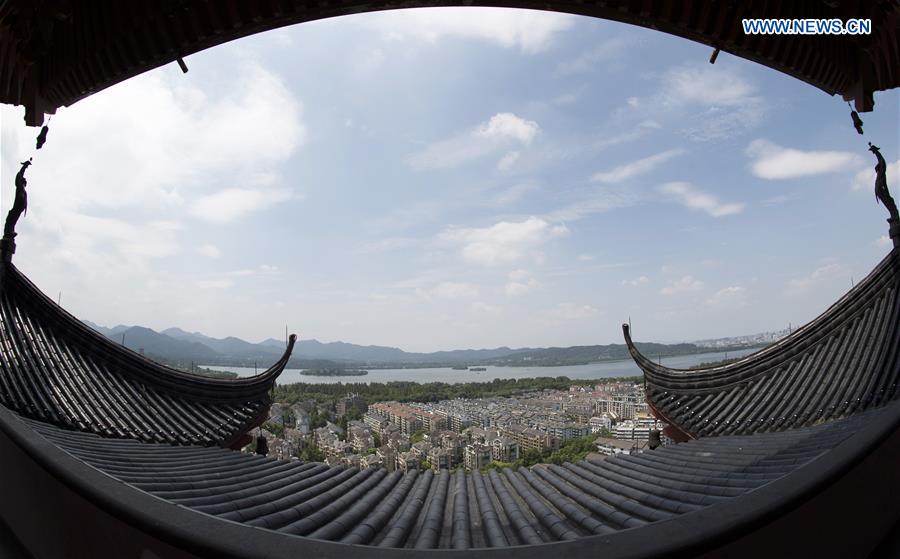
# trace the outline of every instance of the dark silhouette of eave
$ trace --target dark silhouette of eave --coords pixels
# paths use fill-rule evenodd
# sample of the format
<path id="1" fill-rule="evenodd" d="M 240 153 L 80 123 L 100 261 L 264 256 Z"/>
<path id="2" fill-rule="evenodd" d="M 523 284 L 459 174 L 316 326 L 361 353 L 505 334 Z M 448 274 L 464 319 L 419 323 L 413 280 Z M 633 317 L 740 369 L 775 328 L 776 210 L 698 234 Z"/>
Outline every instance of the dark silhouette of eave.
<path id="1" fill-rule="evenodd" d="M 895 395 L 900 374 L 900 271 L 900 250 L 894 248 L 867 277 L 816 318 L 772 345 L 728 364 L 691 370 L 674 369 L 655 362 L 643 355 L 634 344 L 627 324 L 623 325 L 625 341 L 634 360 L 644 374 L 647 400 L 656 415 L 682 432 L 693 436 L 785 428 L 843 416 L 887 401 Z"/>
<path id="2" fill-rule="evenodd" d="M 135 437 L 149 441 L 167 440 L 174 444 L 212 444 L 233 447 L 245 441 L 247 431 L 262 424 L 268 416 L 272 388 L 287 364 L 296 341 L 296 335 L 289 336 L 283 356 L 258 376 L 237 378 L 212 378 L 177 370 L 157 363 L 109 339 L 71 315 L 44 294 L 10 262 L 0 262 L 0 317 L 4 321 L 0 341 L 5 378 L 0 378 L 0 401 L 26 415 L 76 430 L 88 430 L 112 437 Z"/>

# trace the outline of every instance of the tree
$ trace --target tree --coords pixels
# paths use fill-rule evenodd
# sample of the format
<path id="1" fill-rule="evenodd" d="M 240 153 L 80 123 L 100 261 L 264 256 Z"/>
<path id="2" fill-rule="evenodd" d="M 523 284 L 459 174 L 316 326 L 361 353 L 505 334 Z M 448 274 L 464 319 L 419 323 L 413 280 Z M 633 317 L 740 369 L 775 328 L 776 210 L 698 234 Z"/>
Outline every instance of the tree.
<path id="1" fill-rule="evenodd" d="M 347 383 L 319 384 L 299 383 L 275 386 L 275 401 L 293 403 L 303 400 L 313 400 L 323 403 L 331 403 L 343 397 L 349 392 L 356 393 L 369 402 L 392 401 L 408 402 L 412 401 L 427 402 L 447 399 L 507 396 L 525 391 L 549 389 L 564 389 L 571 385 L 591 386 L 597 384 L 626 381 L 641 382 L 641 377 L 597 379 L 572 379 L 563 376 L 554 378 L 544 377 L 517 379 L 497 379 L 490 382 L 450 384 L 441 382 L 419 383 L 408 381 L 397 381 L 385 383 Z M 350 419 L 356 419 L 355 412 L 349 412 Z"/>
<path id="2" fill-rule="evenodd" d="M 361 411 L 357 408 L 355 406 L 351 406 L 347 411 L 345 415 L 348 421 L 357 421 L 362 419 L 363 415 Z"/>
<path id="3" fill-rule="evenodd" d="M 314 444 L 310 444 L 298 452 L 298 457 L 302 460 L 308 462 L 322 462 L 326 459 L 324 453 Z"/>
<path id="4" fill-rule="evenodd" d="M 319 414 L 318 408 L 313 408 L 309 415 L 309 423 L 310 429 L 314 429 L 319 428 L 325 426 L 327 421 L 325 416 Z"/>
<path id="5" fill-rule="evenodd" d="M 534 449 L 530 449 L 525 451 L 519 461 L 522 465 L 528 467 L 536 464 L 542 462 L 543 458 L 543 454 L 540 450 Z"/>
<path id="6" fill-rule="evenodd" d="M 506 468 L 510 468 L 518 471 L 520 465 L 519 461 L 511 463 L 507 462 L 495 461 L 491 461 L 490 463 L 480 469 L 481 473 L 486 473 L 492 469 L 502 470 Z"/>
<path id="7" fill-rule="evenodd" d="M 348 436 L 348 423 L 347 416 L 343 414 L 338 420 L 337 426 L 342 430 L 338 435 L 339 440 L 346 441 Z"/>

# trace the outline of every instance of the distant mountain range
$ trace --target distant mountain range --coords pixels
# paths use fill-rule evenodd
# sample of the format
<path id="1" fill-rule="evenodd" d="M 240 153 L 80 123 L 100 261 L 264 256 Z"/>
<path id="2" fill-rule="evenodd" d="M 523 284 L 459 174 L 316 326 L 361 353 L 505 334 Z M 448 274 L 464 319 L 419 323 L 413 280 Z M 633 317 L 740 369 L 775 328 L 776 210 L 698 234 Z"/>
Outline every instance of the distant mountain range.
<path id="1" fill-rule="evenodd" d="M 391 367 L 458 365 L 509 365 L 532 366 L 569 365 L 630 358 L 625 344 L 581 346 L 562 348 L 501 348 L 473 350 L 469 349 L 423 353 L 407 352 L 395 347 L 369 345 L 365 346 L 343 342 L 323 343 L 313 339 L 297 341 L 288 366 L 292 368 Z M 171 328 L 158 332 L 145 327 L 119 325 L 109 329 L 85 320 L 88 326 L 129 348 L 170 364 L 179 365 L 197 364 L 254 367 L 265 368 L 278 359 L 284 351 L 286 341 L 271 339 L 258 343 L 252 343 L 235 337 L 213 338 L 198 332 L 188 332 L 178 328 Z M 667 356 L 691 354 L 709 350 L 694 344 L 670 344 L 638 343 L 638 348 L 648 356 Z"/>

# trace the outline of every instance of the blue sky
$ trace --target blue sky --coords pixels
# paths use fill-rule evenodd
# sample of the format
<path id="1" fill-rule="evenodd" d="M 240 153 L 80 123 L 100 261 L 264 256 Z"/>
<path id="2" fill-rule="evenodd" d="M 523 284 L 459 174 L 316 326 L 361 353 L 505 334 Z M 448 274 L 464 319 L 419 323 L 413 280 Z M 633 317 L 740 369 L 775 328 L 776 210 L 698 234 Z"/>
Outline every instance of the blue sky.
<path id="1" fill-rule="evenodd" d="M 283 336 L 284 324 L 304 338 L 397 346 L 414 352 L 467 347 L 572 345 L 621 342 L 620 324 L 631 317 L 638 340 L 676 341 L 754 333 L 809 321 L 860 279 L 888 252 L 886 211 L 875 203 L 868 140 L 880 145 L 891 165 L 888 182 L 894 189 L 900 169 L 900 98 L 897 91 L 876 94 L 876 112 L 863 115 L 866 137 L 855 135 L 846 103 L 788 76 L 724 53 L 710 66 L 707 46 L 627 25 L 558 14 L 475 8 L 410 10 L 323 20 L 254 36 L 187 57 L 188 75 L 172 63 L 60 110 L 28 176 L 31 207 L 21 224 L 17 265 L 70 312 L 101 324 L 142 324 L 159 330 L 173 325 L 219 337 L 233 335 L 254 341 Z M 30 155 L 36 130 L 23 127 L 20 109 L 2 108 L 3 208 L 8 209 L 17 162 Z"/>

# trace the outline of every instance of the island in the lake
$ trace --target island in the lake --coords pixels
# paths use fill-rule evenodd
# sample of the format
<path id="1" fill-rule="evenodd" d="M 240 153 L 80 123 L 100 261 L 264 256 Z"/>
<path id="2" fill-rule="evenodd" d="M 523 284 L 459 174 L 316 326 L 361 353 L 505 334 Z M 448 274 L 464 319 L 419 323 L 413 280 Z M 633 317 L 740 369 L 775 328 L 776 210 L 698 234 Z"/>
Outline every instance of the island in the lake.
<path id="1" fill-rule="evenodd" d="M 357 369 L 335 368 L 321 368 L 317 369 L 304 369 L 301 374 L 313 376 L 363 376 L 368 374 L 368 370 Z"/>

